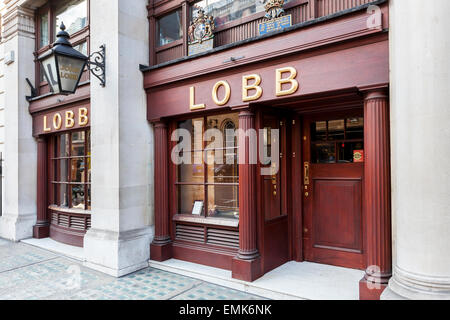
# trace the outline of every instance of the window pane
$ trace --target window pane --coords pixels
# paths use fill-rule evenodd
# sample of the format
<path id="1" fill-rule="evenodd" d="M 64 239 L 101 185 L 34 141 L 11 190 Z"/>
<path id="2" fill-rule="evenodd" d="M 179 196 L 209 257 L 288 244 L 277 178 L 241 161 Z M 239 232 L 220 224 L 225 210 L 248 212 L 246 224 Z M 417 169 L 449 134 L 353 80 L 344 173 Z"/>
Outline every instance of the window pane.
<path id="1" fill-rule="evenodd" d="M 204 186 L 202 185 L 199 186 L 195 185 L 178 185 L 178 207 L 179 213 L 184 214 L 191 214 L 195 201 L 204 201 Z"/>
<path id="2" fill-rule="evenodd" d="M 216 185 L 212 186 L 208 186 L 208 216 L 213 217 L 218 217 L 239 219 L 238 197 L 239 193 L 238 186 L 231 186 Z"/>
<path id="3" fill-rule="evenodd" d="M 61 182 L 68 182 L 69 173 L 68 164 L 68 160 L 66 159 L 62 159 L 64 160 L 56 160 L 58 176 L 56 177 L 56 181 Z"/>
<path id="4" fill-rule="evenodd" d="M 312 163 L 321 164 L 335 163 L 336 161 L 336 156 L 335 143 L 319 143 L 315 144 L 312 144 L 311 157 L 311 159 Z"/>
<path id="5" fill-rule="evenodd" d="M 191 18 L 197 16 L 198 9 L 203 9 L 207 15 L 211 15 L 214 17 L 215 25 L 219 26 L 238 19 L 243 18 L 256 13 L 265 11 L 264 6 L 267 1 L 261 0 L 237 0 L 233 1 L 229 0 L 225 1 L 221 0 L 204 0 L 195 3 L 191 8 Z M 285 4 L 291 1 L 293 0 L 285 0 Z"/>
<path id="6" fill-rule="evenodd" d="M 76 209 L 80 209 L 84 210 L 85 208 L 85 194 L 84 185 L 70 185 L 72 201 L 72 205 L 71 207 Z"/>
<path id="7" fill-rule="evenodd" d="M 62 207 L 68 207 L 69 203 L 68 198 L 68 187 L 70 187 L 66 184 L 61 184 L 59 185 L 58 186 L 58 191 L 59 193 L 58 198 L 59 200 L 57 204 L 58 205 Z"/>
<path id="8" fill-rule="evenodd" d="M 49 28 L 48 13 L 40 17 L 40 46 L 41 48 L 49 44 Z"/>
<path id="9" fill-rule="evenodd" d="M 62 157 L 68 157 L 69 155 L 69 135 L 67 134 L 61 134 L 57 140 L 59 141 L 59 151 L 57 154 L 57 156 Z"/>
<path id="10" fill-rule="evenodd" d="M 158 40 L 157 44 L 160 46 L 167 44 L 180 39 L 183 37 L 183 32 L 181 23 L 182 21 L 182 14 L 181 10 L 177 10 L 157 20 L 157 30 Z"/>
<path id="11" fill-rule="evenodd" d="M 208 183 L 239 183 L 239 178 L 237 154 L 237 148 L 229 149 L 213 151 L 207 151 L 208 163 Z M 217 160 L 221 158 L 221 162 Z M 220 158 L 220 154 L 222 155 Z"/>
<path id="12" fill-rule="evenodd" d="M 85 154 L 85 133 L 86 132 L 82 131 L 80 132 L 76 132 L 72 133 L 72 151 L 71 155 L 74 156 L 84 156 Z"/>
<path id="13" fill-rule="evenodd" d="M 346 139 L 352 140 L 356 139 L 360 139 L 363 140 L 364 138 L 364 118 L 360 117 L 357 117 L 353 118 L 347 119 L 346 128 Z"/>
<path id="14" fill-rule="evenodd" d="M 87 48 L 87 42 L 84 42 L 80 44 L 73 47 L 74 49 L 87 56 L 88 55 Z"/>
<path id="15" fill-rule="evenodd" d="M 337 120 L 329 121 L 328 124 L 328 140 L 334 141 L 339 140 L 345 140 L 344 131 L 345 122 L 342 118 L 342 120 Z"/>
<path id="16" fill-rule="evenodd" d="M 350 143 L 339 143 L 338 146 L 338 154 L 339 156 L 338 163 L 344 163 L 363 162 L 361 159 L 355 161 L 355 152 L 361 153 L 363 154 L 364 147 L 364 143 L 362 142 L 354 142 Z"/>
<path id="17" fill-rule="evenodd" d="M 56 9 L 56 14 L 55 25 L 56 31 L 55 36 L 60 30 L 60 26 L 62 22 L 66 25 L 66 30 L 70 35 L 82 29 L 87 26 L 87 0 L 72 0 L 70 1 L 57 1 L 61 3 Z"/>
<path id="18" fill-rule="evenodd" d="M 179 156 L 186 155 L 186 160 L 190 159 L 190 163 L 186 163 L 178 165 L 178 182 L 185 182 L 204 183 L 204 165 L 202 159 L 203 152 L 199 151 L 200 152 L 186 152 Z M 194 157 L 201 161 L 194 162 L 196 159 Z"/>
<path id="19" fill-rule="evenodd" d="M 325 121 L 320 121 L 311 124 L 311 140 L 314 141 L 326 141 L 327 127 L 327 122 Z"/>
<path id="20" fill-rule="evenodd" d="M 85 175 L 85 158 L 79 158 L 75 159 L 71 159 L 71 182 L 75 182 L 84 183 L 86 182 Z"/>

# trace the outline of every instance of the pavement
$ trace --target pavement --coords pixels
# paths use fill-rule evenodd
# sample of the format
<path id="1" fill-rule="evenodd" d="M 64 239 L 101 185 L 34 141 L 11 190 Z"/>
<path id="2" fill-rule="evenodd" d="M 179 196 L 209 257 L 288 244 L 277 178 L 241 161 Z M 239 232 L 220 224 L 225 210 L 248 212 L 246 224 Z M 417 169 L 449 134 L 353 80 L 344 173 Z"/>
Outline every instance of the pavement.
<path id="1" fill-rule="evenodd" d="M 96 271 L 83 266 L 79 261 L 22 243 L 15 243 L 0 239 L 0 300 L 262 300 L 263 298 L 240 291 L 220 286 L 200 280 L 156 269 L 150 267 L 120 278 L 116 278 Z"/>

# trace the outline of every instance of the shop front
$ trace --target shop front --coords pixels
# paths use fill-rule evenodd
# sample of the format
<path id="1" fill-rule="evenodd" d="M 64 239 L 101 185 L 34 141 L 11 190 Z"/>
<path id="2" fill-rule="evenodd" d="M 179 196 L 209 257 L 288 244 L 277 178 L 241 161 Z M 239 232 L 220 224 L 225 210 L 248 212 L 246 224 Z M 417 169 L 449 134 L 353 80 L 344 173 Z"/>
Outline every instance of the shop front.
<path id="1" fill-rule="evenodd" d="M 379 296 L 391 275 L 389 127 L 388 91 L 389 76 L 387 8 L 384 4 L 381 8 L 380 25 L 376 28 L 367 28 L 367 12 L 362 11 L 266 37 L 192 58 L 143 69 L 148 100 L 147 118 L 154 126 L 155 140 L 155 238 L 150 248 L 151 260 L 162 261 L 173 258 L 230 270 L 234 278 L 251 282 L 288 261 L 306 261 L 367 271 L 360 284 L 360 296 L 365 299 Z"/>

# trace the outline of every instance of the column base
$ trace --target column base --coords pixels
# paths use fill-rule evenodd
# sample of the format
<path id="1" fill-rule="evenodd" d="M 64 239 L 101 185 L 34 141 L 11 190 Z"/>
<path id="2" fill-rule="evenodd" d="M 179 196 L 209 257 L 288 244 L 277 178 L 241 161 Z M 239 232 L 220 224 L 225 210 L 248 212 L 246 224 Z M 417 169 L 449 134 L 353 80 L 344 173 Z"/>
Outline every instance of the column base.
<path id="1" fill-rule="evenodd" d="M 141 229 L 118 232 L 107 230 L 89 229 L 84 238 L 84 252 L 86 261 L 84 263 L 86 266 L 105 273 L 115 277 L 120 277 L 142 269 L 148 267 L 148 261 L 149 257 L 148 246 L 153 236 L 152 228 L 146 227 Z"/>
<path id="2" fill-rule="evenodd" d="M 232 278 L 249 282 L 253 282 L 254 281 L 262 276 L 261 261 L 260 256 L 252 260 L 242 260 L 236 257 L 232 261 Z"/>
<path id="3" fill-rule="evenodd" d="M 359 299 L 362 300 L 380 300 L 381 295 L 388 286 L 387 284 L 383 284 L 368 282 L 364 277 L 359 283 Z"/>
<path id="4" fill-rule="evenodd" d="M 50 234 L 50 224 L 43 224 L 39 225 L 35 225 L 33 228 L 33 238 L 38 239 L 48 238 Z"/>
<path id="5" fill-rule="evenodd" d="M 156 261 L 160 262 L 168 260 L 172 258 L 173 256 L 172 246 L 172 242 L 167 242 L 169 243 L 163 244 L 152 243 L 150 246 L 150 259 Z"/>
<path id="6" fill-rule="evenodd" d="M 4 214 L 0 219 L 0 237 L 9 240 L 14 241 L 18 241 L 31 238 L 33 235 L 33 228 L 36 223 L 36 214 L 35 213 L 31 214 L 24 214 L 18 215 Z"/>

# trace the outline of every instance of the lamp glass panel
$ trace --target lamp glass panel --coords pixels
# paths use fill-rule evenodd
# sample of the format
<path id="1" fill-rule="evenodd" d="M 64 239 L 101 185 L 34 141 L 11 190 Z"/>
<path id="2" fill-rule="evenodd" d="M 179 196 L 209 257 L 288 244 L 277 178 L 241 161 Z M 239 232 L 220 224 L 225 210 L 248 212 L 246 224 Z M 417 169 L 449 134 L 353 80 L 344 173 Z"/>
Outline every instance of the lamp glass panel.
<path id="1" fill-rule="evenodd" d="M 84 60 L 77 59 L 64 56 L 57 56 L 59 72 L 61 84 L 61 90 L 64 92 L 74 93 L 78 85 L 79 80 L 85 64 Z"/>
<path id="2" fill-rule="evenodd" d="M 48 57 L 42 61 L 42 68 L 44 72 L 45 77 L 52 90 L 52 92 L 57 93 L 59 93 L 58 79 L 57 76 L 58 72 L 57 72 L 55 56 L 53 54 Z"/>

